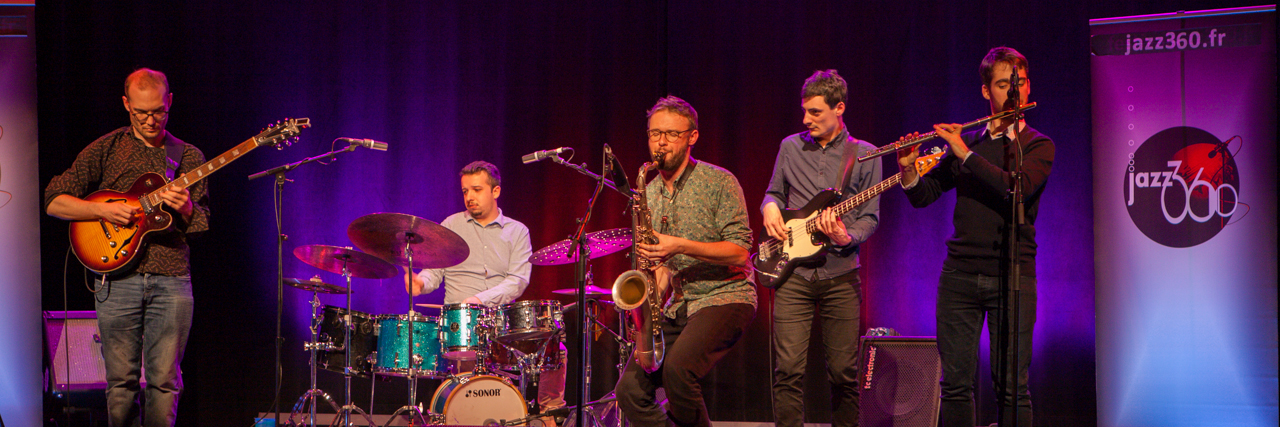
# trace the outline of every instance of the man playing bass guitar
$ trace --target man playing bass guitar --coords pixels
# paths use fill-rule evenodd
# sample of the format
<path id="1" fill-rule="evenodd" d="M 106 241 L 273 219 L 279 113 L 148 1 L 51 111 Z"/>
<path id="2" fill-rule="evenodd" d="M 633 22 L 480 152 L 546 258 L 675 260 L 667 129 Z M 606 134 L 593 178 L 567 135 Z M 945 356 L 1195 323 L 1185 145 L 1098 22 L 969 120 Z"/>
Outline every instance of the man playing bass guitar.
<path id="1" fill-rule="evenodd" d="M 840 216 L 827 207 L 817 217 L 815 235 L 829 240 L 829 250 L 815 257 L 808 265 L 797 267 L 783 283 L 772 283 L 777 289 L 774 299 L 774 343 L 776 365 L 773 375 L 773 396 L 775 420 L 779 427 L 801 427 L 804 421 L 803 381 L 815 306 L 819 311 L 829 379 L 832 383 L 833 407 L 832 425 L 836 427 L 855 426 L 858 421 L 857 365 L 861 299 L 858 256 L 859 244 L 867 240 L 878 225 L 878 195 Z M 789 136 L 782 141 L 762 209 L 767 235 L 786 243 L 790 231 L 779 207 L 795 208 L 803 206 L 825 189 L 838 188 L 844 197 L 850 197 L 880 182 L 882 169 L 880 161 L 856 163 L 856 156 L 875 147 L 850 135 L 842 120 L 847 92 L 846 82 L 834 69 L 816 72 L 805 81 L 802 90 L 803 123 L 809 130 Z M 763 285 L 768 285 L 765 277 L 757 276 Z"/>

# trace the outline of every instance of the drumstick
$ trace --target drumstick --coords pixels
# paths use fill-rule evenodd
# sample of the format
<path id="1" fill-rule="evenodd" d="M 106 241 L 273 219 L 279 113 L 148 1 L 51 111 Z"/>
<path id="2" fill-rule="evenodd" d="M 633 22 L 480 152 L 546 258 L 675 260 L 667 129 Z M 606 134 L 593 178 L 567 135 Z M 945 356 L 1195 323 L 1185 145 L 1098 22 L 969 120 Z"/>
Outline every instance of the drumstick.
<path id="1" fill-rule="evenodd" d="M 420 307 L 438 309 L 442 309 L 444 305 L 438 304 L 416 304 L 416 306 Z"/>

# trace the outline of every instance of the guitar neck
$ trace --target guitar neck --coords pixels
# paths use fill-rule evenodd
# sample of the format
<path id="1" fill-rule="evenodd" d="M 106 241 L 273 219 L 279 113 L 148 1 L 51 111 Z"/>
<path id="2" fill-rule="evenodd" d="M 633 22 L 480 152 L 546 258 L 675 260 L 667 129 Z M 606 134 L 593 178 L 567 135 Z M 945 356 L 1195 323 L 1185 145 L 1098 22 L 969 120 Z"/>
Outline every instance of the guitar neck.
<path id="1" fill-rule="evenodd" d="M 887 179 L 859 193 L 853 197 L 842 202 L 836 205 L 832 208 L 836 216 L 841 216 L 877 196 L 891 187 L 898 184 L 901 180 L 901 171 Z"/>
<path id="2" fill-rule="evenodd" d="M 164 191 L 164 188 L 173 185 L 183 188 L 188 188 L 224 166 L 252 150 L 258 146 L 256 138 L 251 138 L 192 170 L 174 179 L 167 185 L 144 195 L 152 205 L 159 205 L 160 201 L 159 194 Z"/>

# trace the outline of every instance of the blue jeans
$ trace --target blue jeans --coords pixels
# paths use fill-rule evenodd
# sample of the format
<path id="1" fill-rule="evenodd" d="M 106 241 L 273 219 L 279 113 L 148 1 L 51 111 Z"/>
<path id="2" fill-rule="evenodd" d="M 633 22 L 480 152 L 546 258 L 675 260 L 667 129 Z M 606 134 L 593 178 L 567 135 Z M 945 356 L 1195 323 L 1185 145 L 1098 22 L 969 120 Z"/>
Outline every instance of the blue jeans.
<path id="1" fill-rule="evenodd" d="M 973 394 L 977 365 L 977 353 L 984 317 L 988 325 L 990 345 L 990 362 L 994 387 L 1004 418 L 1010 419 L 1013 408 L 1013 393 L 1005 387 L 1006 381 L 1000 377 L 1000 333 L 1012 310 L 1012 296 L 1001 291 L 1001 278 L 960 272 L 944 268 L 939 281 L 936 310 L 938 345 L 943 371 L 939 427 L 971 427 L 975 425 Z M 1019 351 L 1016 382 L 1019 427 L 1030 427 L 1032 423 L 1032 408 L 1027 383 L 1032 350 L 1032 338 L 1036 314 L 1036 281 L 1034 277 L 1023 277 L 1021 281 L 1019 330 L 1016 336 L 1019 341 Z M 1011 345 L 1005 354 L 1007 362 L 1012 358 Z M 1001 419 L 1000 426 L 1008 426 L 1007 420 Z"/>
<path id="2" fill-rule="evenodd" d="M 97 315 L 107 382 L 106 396 L 110 427 L 136 425 L 139 412 L 138 402 L 140 369 L 145 362 L 146 384 L 144 421 L 146 426 L 174 426 L 179 397 L 183 389 L 180 365 L 190 331 L 194 304 L 189 276 L 176 277 L 147 274 L 135 274 L 117 279 L 109 279 L 105 285 L 98 281 L 101 289 L 95 296 Z"/>
<path id="3" fill-rule="evenodd" d="M 773 397 L 775 421 L 778 427 L 801 427 L 804 421 L 803 382 L 815 309 L 820 322 L 828 377 L 832 391 L 832 427 L 850 427 L 858 425 L 859 413 L 858 367 L 861 290 L 857 269 L 847 274 L 836 278 L 811 282 L 795 273 L 776 290 L 774 301 L 773 344 L 776 355 L 776 364 L 773 374 Z"/>

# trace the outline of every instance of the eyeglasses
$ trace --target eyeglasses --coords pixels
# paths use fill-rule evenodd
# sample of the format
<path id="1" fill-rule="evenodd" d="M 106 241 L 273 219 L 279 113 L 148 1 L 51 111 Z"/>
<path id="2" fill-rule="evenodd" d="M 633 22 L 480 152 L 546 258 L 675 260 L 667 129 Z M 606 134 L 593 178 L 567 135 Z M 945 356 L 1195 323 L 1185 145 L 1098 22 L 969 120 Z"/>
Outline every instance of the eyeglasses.
<path id="1" fill-rule="evenodd" d="M 681 135 L 695 129 L 689 129 L 682 131 L 665 131 L 653 129 L 646 131 L 650 141 L 657 141 L 665 135 L 666 139 L 669 141 L 674 141 L 681 137 Z"/>
<path id="2" fill-rule="evenodd" d="M 164 110 L 148 111 L 141 111 L 135 110 L 130 113 L 134 116 L 133 117 L 142 122 L 146 122 L 149 117 L 154 117 L 158 121 L 163 121 L 167 116 L 168 112 Z"/>

